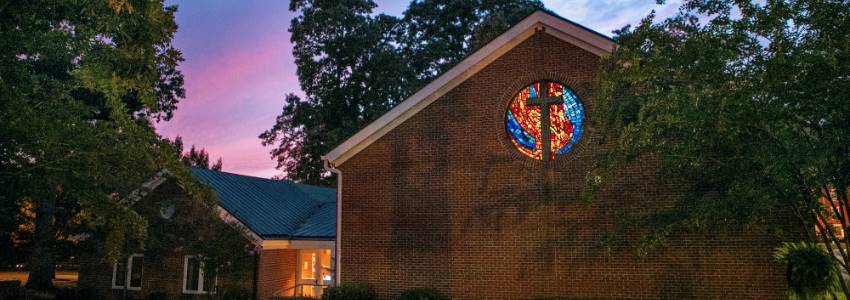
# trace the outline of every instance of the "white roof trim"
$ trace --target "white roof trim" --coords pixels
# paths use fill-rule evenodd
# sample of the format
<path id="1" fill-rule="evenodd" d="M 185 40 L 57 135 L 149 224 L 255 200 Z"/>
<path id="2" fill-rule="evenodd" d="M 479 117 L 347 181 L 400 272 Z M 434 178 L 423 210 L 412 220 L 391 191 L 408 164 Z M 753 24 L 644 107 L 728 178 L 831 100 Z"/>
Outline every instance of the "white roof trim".
<path id="1" fill-rule="evenodd" d="M 317 240 L 263 240 L 262 243 L 262 250 L 289 249 L 329 249 L 327 250 L 335 249 L 335 241 Z"/>
<path id="2" fill-rule="evenodd" d="M 125 198 L 119 200 L 119 205 L 120 204 L 128 208 L 130 207 L 152 192 L 174 175 L 166 169 L 163 169 L 154 175 L 152 179 L 142 184 L 142 186 L 133 191 Z M 237 230 L 251 242 L 259 246 L 263 241 L 261 237 L 222 207 L 217 204 L 217 209 L 220 219 Z"/>
<path id="3" fill-rule="evenodd" d="M 329 162 L 331 166 L 338 166 L 423 109 L 534 34 L 538 28 L 544 29 L 549 34 L 598 56 L 605 56 L 613 51 L 615 44 L 612 40 L 577 24 L 545 11 L 538 10 L 505 32 L 440 76 L 427 85 L 322 157 L 322 159 Z"/>
<path id="4" fill-rule="evenodd" d="M 217 206 L 217 210 L 219 214 L 220 219 L 238 231 L 246 238 L 255 245 L 261 245 L 264 240 L 250 228 L 240 221 L 226 210 L 226 209 L 220 206 Z"/>
<path id="5" fill-rule="evenodd" d="M 127 197 L 118 200 L 118 203 L 128 208 L 132 206 L 159 187 L 162 184 L 167 181 L 169 177 L 174 176 L 167 169 L 163 169 L 158 172 L 149 180 L 145 182 L 138 188 L 130 192 Z"/>

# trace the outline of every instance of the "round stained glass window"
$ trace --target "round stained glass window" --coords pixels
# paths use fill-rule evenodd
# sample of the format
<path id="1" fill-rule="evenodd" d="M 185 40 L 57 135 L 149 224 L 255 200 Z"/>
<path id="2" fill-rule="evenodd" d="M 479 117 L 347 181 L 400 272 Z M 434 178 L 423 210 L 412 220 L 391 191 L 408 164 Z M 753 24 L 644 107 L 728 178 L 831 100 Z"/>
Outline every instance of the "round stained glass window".
<path id="1" fill-rule="evenodd" d="M 562 84 L 552 82 L 542 81 L 533 83 L 516 93 L 509 103 L 506 114 L 506 130 L 514 146 L 525 155 L 541 161 L 545 156 L 552 161 L 558 156 L 566 154 L 572 149 L 582 136 L 585 115 L 583 106 L 574 92 Z M 543 148 L 548 148 L 549 153 L 542 152 Z M 540 124 L 546 124 L 549 128 L 542 128 Z M 544 136 L 548 136 L 548 143 L 544 142 Z"/>

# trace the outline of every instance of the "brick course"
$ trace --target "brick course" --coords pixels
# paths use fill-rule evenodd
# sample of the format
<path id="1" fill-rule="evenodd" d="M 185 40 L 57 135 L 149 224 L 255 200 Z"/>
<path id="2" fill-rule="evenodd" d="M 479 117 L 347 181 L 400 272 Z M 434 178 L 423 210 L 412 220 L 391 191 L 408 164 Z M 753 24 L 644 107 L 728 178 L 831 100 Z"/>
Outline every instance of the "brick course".
<path id="1" fill-rule="evenodd" d="M 151 293 L 164 292 L 174 299 L 207 299 L 206 295 L 182 294 L 184 265 L 184 255 L 180 253 L 171 253 L 156 259 L 146 257 L 143 264 L 141 289 L 137 291 L 132 290 L 112 289 L 111 281 L 113 268 L 111 264 L 105 263 L 93 255 L 84 255 L 80 261 L 79 284 L 80 288 L 92 288 L 98 290 L 98 295 L 104 299 L 142 299 Z M 225 287 L 229 289 L 237 288 L 249 292 L 253 290 L 253 272 L 241 272 L 237 274 L 219 274 L 217 284 L 220 288 Z M 253 267 L 246 264 L 245 268 L 249 269 Z M 127 297 L 123 297 L 126 291 Z"/>
<path id="2" fill-rule="evenodd" d="M 277 249 L 275 250 L 266 250 L 261 253 L 259 264 L 259 274 L 264 274 L 258 279 L 257 293 L 258 299 L 266 299 L 271 296 L 277 291 L 287 287 L 295 286 L 297 265 L 297 250 L 293 249 Z M 291 292 L 285 296 L 292 296 Z"/>
<path id="3" fill-rule="evenodd" d="M 343 173 L 341 208 L 341 281 L 371 284 L 384 300 L 412 287 L 432 287 L 457 299 L 504 299 L 569 297 L 584 298 L 628 298 L 785 299 L 784 269 L 770 258 L 777 243 L 761 229 L 725 237 L 696 235 L 678 236 L 669 246 L 638 258 L 633 247 L 605 252 L 600 242 L 614 229 L 619 212 L 646 214 L 670 207 L 682 189 L 674 184 L 657 182 L 657 166 L 650 158 L 621 172 L 615 182 L 588 203 L 579 198 L 583 183 L 593 163 L 591 157 L 605 147 L 590 124 L 584 137 L 566 157 L 562 157 L 548 173 L 541 172 L 541 163 L 521 155 L 510 143 L 505 132 L 505 109 L 513 94 L 533 81 L 547 79 L 565 83 L 578 94 L 588 116 L 593 114 L 592 80 L 598 65 L 598 57 L 546 34 L 536 34 L 338 167 Z"/>
<path id="4" fill-rule="evenodd" d="M 161 254 L 157 257 L 145 256 L 143 264 L 141 290 L 137 291 L 112 289 L 113 265 L 103 261 L 102 249 L 96 249 L 80 256 L 80 268 L 78 281 L 81 288 L 92 288 L 98 290 L 98 295 L 104 299 L 142 299 L 151 293 L 158 292 L 164 292 L 175 299 L 207 299 L 205 295 L 182 294 L 184 265 L 184 255 L 193 255 L 178 248 Z M 229 268 L 230 272 L 221 272 L 218 276 L 217 285 L 220 289 L 235 289 L 250 292 L 254 290 L 254 259 L 247 259 L 237 266 Z M 181 188 L 170 179 L 135 205 L 141 214 L 147 215 L 151 222 L 160 222 L 159 209 L 159 201 L 166 199 L 179 199 L 184 196 Z M 178 202 L 175 217 L 189 209 L 184 202 Z M 189 239 L 194 238 L 190 236 L 184 238 Z M 123 297 L 126 291 L 127 297 Z"/>

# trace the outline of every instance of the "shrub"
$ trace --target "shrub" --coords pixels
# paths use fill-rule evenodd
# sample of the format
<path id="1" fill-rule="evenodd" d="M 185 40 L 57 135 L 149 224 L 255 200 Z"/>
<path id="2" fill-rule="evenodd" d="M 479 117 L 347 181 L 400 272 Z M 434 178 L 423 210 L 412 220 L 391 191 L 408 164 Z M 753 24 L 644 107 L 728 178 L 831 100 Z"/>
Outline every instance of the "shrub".
<path id="1" fill-rule="evenodd" d="M 414 288 L 403 292 L 396 300 L 449 300 L 449 297 L 446 296 L 433 289 L 429 288 Z"/>
<path id="2" fill-rule="evenodd" d="M 100 299 L 96 289 L 90 288 L 62 287 L 61 288 L 57 288 L 52 291 L 46 292 L 31 290 L 26 290 L 24 297 L 11 296 L 0 294 L 0 300 L 7 299 L 19 299 L 37 300 L 41 299 L 60 300 L 77 300 Z"/>
<path id="3" fill-rule="evenodd" d="M 776 250 L 774 254 L 775 259 L 780 262 L 786 264 L 787 269 L 786 273 L 789 290 L 792 294 L 805 299 L 814 299 L 825 295 L 835 284 L 838 279 L 838 272 L 836 258 L 823 249 L 820 245 L 809 243 L 786 243 Z"/>
<path id="4" fill-rule="evenodd" d="M 321 300 L 372 300 L 376 299 L 376 293 L 367 286 L 359 284 L 341 284 L 341 285 L 325 289 L 322 296 Z"/>
<path id="5" fill-rule="evenodd" d="M 221 292 L 220 300 L 249 300 L 253 299 L 253 295 L 251 291 L 246 290 L 242 289 L 226 289 Z"/>
<path id="6" fill-rule="evenodd" d="M 149 294 L 143 299 L 148 300 L 169 300 L 172 298 L 170 297 L 169 297 L 168 293 L 164 292 L 154 292 Z"/>
<path id="7" fill-rule="evenodd" d="M 68 288 L 61 288 L 56 290 L 55 296 L 55 300 L 75 300 L 80 299 L 77 293 L 76 289 Z"/>
<path id="8" fill-rule="evenodd" d="M 25 289 L 23 292 L 23 299 L 32 300 L 55 300 L 57 295 L 55 293 Z M 64 297 L 66 296 L 61 296 Z"/>
<path id="9" fill-rule="evenodd" d="M 80 299 L 100 299 L 99 291 L 95 288 L 89 287 L 86 287 L 82 288 L 78 288 L 78 295 Z"/>
<path id="10" fill-rule="evenodd" d="M 21 282 L 16 280 L 12 281 L 0 281 L 0 299 L 17 299 L 21 292 Z"/>

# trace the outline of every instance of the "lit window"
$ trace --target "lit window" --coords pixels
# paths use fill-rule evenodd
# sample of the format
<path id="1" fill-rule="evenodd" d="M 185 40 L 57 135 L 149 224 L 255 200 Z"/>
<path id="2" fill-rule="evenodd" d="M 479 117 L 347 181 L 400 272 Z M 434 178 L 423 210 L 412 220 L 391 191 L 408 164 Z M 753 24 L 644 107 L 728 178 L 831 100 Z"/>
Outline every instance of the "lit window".
<path id="1" fill-rule="evenodd" d="M 216 273 L 207 274 L 205 268 L 205 262 L 198 256 L 185 256 L 184 261 L 183 293 L 188 294 L 206 294 L 214 291 L 214 287 L 216 283 Z"/>
<path id="2" fill-rule="evenodd" d="M 114 264 L 113 266 L 112 289 L 141 290 L 143 263 L 143 255 L 139 254 L 133 254 L 124 261 L 120 261 Z"/>
<path id="3" fill-rule="evenodd" d="M 566 86 L 555 82 L 541 81 L 532 84 L 517 92 L 509 103 L 506 113 L 506 130 L 511 141 L 522 154 L 538 160 L 543 158 L 543 148 L 547 147 L 548 156 L 553 160 L 557 157 L 568 153 L 580 139 L 584 130 L 583 126 L 585 117 L 584 108 L 576 94 Z M 547 143 L 542 138 L 546 134 L 550 135 Z M 540 125 L 545 122 L 545 126 Z"/>

